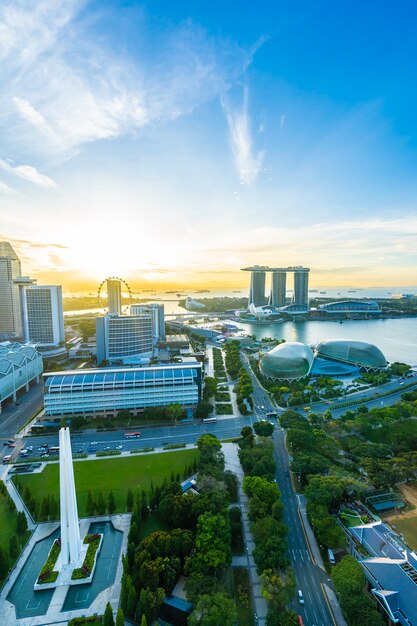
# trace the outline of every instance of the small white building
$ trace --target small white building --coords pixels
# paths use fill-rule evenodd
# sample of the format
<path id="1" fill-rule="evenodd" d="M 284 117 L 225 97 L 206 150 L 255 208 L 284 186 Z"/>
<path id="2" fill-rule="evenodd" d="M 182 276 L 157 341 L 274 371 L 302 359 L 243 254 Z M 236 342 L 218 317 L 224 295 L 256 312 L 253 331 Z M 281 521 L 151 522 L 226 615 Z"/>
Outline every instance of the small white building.
<path id="1" fill-rule="evenodd" d="M 33 380 L 39 381 L 39 377 L 43 370 L 43 365 L 41 356 L 36 347 L 30 344 L 23 344 L 12 342 L 4 342 L 0 344 L 0 414 L 3 402 L 11 396 L 16 402 L 18 391 L 23 388 L 29 391 L 29 383 Z"/>

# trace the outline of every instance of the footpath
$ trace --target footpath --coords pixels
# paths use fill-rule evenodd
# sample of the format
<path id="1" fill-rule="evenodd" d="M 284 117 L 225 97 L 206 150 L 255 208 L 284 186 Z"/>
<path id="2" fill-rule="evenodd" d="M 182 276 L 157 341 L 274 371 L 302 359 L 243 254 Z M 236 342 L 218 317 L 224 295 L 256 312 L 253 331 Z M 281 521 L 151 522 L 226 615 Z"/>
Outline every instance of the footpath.
<path id="1" fill-rule="evenodd" d="M 236 444 L 230 443 L 223 443 L 222 450 L 225 456 L 225 469 L 231 471 L 237 476 L 238 484 L 238 495 L 240 510 L 241 508 L 244 541 L 246 552 L 246 556 L 242 557 L 233 557 L 232 562 L 232 566 L 245 566 L 248 570 L 251 583 L 255 622 L 261 626 L 266 626 L 267 603 L 261 592 L 261 586 L 253 556 L 253 552 L 255 545 L 250 529 L 250 524 L 248 516 L 248 499 L 243 490 L 242 485 L 244 474 L 238 456 L 238 448 Z"/>

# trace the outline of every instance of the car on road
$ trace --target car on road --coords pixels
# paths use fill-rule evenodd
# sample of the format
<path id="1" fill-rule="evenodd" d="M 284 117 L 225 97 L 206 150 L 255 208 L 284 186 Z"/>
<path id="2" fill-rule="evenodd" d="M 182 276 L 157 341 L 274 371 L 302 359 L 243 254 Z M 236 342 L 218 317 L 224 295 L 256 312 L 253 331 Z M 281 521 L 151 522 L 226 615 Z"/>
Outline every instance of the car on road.
<path id="1" fill-rule="evenodd" d="M 99 443 L 96 441 L 92 441 L 91 444 L 93 446 L 97 445 Z"/>
<path id="2" fill-rule="evenodd" d="M 285 469 L 285 476 L 288 477 L 289 477 L 289 470 L 287 469 Z"/>
<path id="3" fill-rule="evenodd" d="M 304 604 L 304 599 L 303 594 L 301 590 L 298 590 L 297 594 L 299 603 L 302 604 Z"/>
<path id="4" fill-rule="evenodd" d="M 162 442 L 162 444 L 160 445 L 164 446 L 168 445 L 168 442 Z"/>
<path id="5" fill-rule="evenodd" d="M 96 449 L 94 448 L 89 448 L 88 451 L 89 454 L 95 453 L 96 451 Z"/>
<path id="6" fill-rule="evenodd" d="M 14 440 L 12 439 L 10 439 L 6 441 L 5 440 L 4 445 L 11 446 L 9 445 L 14 444 Z"/>
<path id="7" fill-rule="evenodd" d="M 121 450 L 124 448 L 122 447 L 124 446 L 120 445 L 116 447 L 117 450 Z"/>
<path id="8" fill-rule="evenodd" d="M 41 458 L 49 458 L 49 454 L 46 452 L 42 454 L 41 453 Z"/>
<path id="9" fill-rule="evenodd" d="M 106 446 L 105 448 L 104 446 L 104 450 L 106 450 L 106 451 L 111 449 L 111 447 L 110 446 Z"/>

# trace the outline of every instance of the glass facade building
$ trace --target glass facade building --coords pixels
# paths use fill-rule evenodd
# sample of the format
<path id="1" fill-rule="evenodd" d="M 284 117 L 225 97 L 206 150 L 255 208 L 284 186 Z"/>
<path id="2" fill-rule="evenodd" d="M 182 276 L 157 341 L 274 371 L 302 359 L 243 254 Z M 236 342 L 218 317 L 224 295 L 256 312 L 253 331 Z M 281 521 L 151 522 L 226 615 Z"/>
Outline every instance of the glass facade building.
<path id="1" fill-rule="evenodd" d="M 314 360 L 314 355 L 312 349 L 301 342 L 286 342 L 277 346 L 262 356 L 259 363 L 259 367 L 262 374 L 270 379 L 290 381 L 293 380 L 300 380 L 309 374 Z"/>
<path id="2" fill-rule="evenodd" d="M 327 340 L 318 344 L 316 348 L 316 355 L 325 358 L 355 365 L 361 368 L 375 370 L 382 369 L 387 366 L 387 361 L 381 350 L 374 345 L 366 342 L 349 340 Z"/>
<path id="3" fill-rule="evenodd" d="M 9 242 L 2 241 L 0 244 L 0 340 L 21 338 L 22 334 L 21 311 L 20 305 L 19 288 L 14 282 L 17 278 L 21 276 L 21 264 L 19 259 Z"/>
<path id="4" fill-rule="evenodd" d="M 332 302 L 330 303 L 319 305 L 318 310 L 330 313 L 366 313 L 377 314 L 381 313 L 381 309 L 378 303 L 374 301 L 362 301 L 356 300 L 352 301 L 348 300 L 346 301 Z"/>
<path id="5" fill-rule="evenodd" d="M 108 315 L 96 318 L 97 363 L 105 361 L 122 361 L 129 358 L 151 356 L 153 347 L 153 333 L 152 318 L 151 313 L 135 316 L 122 316 Z"/>
<path id="6" fill-rule="evenodd" d="M 196 363 L 137 368 L 103 368 L 77 371 L 68 371 L 44 374 L 45 392 L 45 414 L 49 416 L 72 415 L 116 415 L 121 409 L 128 409 L 135 413 L 149 407 L 159 407 L 177 403 L 185 407 L 193 407 L 201 401 L 202 375 L 202 364 Z"/>
<path id="7" fill-rule="evenodd" d="M 43 286 L 34 285 L 21 288 L 21 298 L 23 329 L 25 341 L 30 341 L 36 343 L 41 347 L 49 347 L 56 346 L 65 341 L 63 307 L 62 290 L 62 286 Z"/>

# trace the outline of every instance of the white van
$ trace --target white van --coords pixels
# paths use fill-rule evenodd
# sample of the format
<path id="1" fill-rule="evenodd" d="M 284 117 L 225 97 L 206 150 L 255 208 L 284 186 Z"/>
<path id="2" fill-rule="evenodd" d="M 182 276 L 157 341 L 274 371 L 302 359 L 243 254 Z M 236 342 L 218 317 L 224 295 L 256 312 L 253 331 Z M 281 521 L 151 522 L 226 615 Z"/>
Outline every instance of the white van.
<path id="1" fill-rule="evenodd" d="M 333 551 L 330 548 L 327 550 L 329 562 L 333 565 L 336 563 Z"/>
<path id="2" fill-rule="evenodd" d="M 304 598 L 301 590 L 298 590 L 297 595 L 298 593 L 298 600 L 300 604 L 304 604 Z"/>

